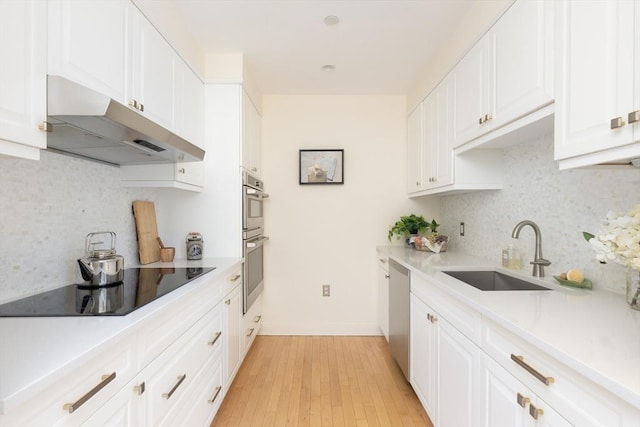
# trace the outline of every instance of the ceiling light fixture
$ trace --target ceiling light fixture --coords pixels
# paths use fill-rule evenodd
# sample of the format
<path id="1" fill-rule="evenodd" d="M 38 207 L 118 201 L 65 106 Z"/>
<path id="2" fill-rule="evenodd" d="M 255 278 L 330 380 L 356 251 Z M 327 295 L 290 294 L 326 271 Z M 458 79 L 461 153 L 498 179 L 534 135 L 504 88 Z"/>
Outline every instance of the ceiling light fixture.
<path id="1" fill-rule="evenodd" d="M 327 72 L 331 72 L 335 71 L 336 67 L 333 65 L 329 65 L 323 65 L 321 68 L 321 70 Z"/>
<path id="2" fill-rule="evenodd" d="M 324 17 L 323 22 L 328 26 L 333 26 L 337 25 L 340 21 L 339 17 L 334 15 L 329 15 Z"/>

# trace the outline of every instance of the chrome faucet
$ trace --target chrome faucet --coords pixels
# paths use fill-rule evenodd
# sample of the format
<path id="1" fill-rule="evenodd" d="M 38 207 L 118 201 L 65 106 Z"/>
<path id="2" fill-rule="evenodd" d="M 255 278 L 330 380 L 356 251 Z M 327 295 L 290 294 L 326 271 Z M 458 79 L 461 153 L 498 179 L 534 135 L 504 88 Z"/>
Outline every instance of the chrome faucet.
<path id="1" fill-rule="evenodd" d="M 537 224 L 529 220 L 525 220 L 518 223 L 514 228 L 512 232 L 512 238 L 518 238 L 521 230 L 525 226 L 529 225 L 533 228 L 535 235 L 535 249 L 534 260 L 529 263 L 533 265 L 532 275 L 536 277 L 544 277 L 544 267 L 552 263 L 548 260 L 543 258 L 541 243 L 541 233 Z"/>

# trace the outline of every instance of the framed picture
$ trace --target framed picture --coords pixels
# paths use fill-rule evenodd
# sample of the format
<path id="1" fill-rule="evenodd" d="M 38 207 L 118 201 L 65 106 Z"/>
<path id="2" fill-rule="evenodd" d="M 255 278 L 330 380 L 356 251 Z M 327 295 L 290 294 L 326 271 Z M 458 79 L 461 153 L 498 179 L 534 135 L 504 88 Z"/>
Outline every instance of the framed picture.
<path id="1" fill-rule="evenodd" d="M 344 184 L 344 149 L 338 149 L 320 150 L 312 149 L 301 149 L 299 152 L 299 185 L 336 184 Z"/>

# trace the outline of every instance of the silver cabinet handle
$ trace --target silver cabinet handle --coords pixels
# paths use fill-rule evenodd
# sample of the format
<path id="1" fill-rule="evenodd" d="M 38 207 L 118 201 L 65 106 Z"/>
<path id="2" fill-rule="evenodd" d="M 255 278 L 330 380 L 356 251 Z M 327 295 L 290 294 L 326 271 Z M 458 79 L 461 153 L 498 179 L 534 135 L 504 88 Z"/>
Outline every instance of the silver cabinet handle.
<path id="1" fill-rule="evenodd" d="M 52 131 L 52 124 L 48 122 L 44 121 L 38 125 L 38 129 L 44 132 L 51 133 Z"/>
<path id="2" fill-rule="evenodd" d="M 236 282 L 241 276 L 240 274 L 236 274 L 230 278 L 230 282 Z"/>
<path id="3" fill-rule="evenodd" d="M 186 374 L 184 374 L 176 378 L 178 381 L 176 383 L 168 393 L 162 393 L 161 397 L 168 400 L 174 393 L 186 378 Z"/>
<path id="4" fill-rule="evenodd" d="M 255 323 L 259 323 L 261 321 L 261 317 L 263 316 L 259 315 L 255 317 L 254 316 L 253 322 Z"/>
<path id="5" fill-rule="evenodd" d="M 433 314 L 428 313 L 427 315 L 427 319 L 432 323 L 436 323 L 438 320 L 437 316 L 431 315 Z"/>
<path id="6" fill-rule="evenodd" d="M 253 334 L 255 329 L 253 328 L 251 328 L 246 335 L 247 337 L 251 337 Z"/>
<path id="7" fill-rule="evenodd" d="M 480 117 L 478 121 L 480 123 L 478 124 L 483 124 L 485 121 L 485 119 L 483 115 L 482 117 Z"/>
<path id="8" fill-rule="evenodd" d="M 538 420 L 539 416 L 543 415 L 544 413 L 545 412 L 541 409 L 536 407 L 532 404 L 530 404 L 529 411 L 530 416 L 536 420 Z"/>
<path id="9" fill-rule="evenodd" d="M 142 382 L 141 384 L 134 386 L 133 390 L 137 395 L 141 395 L 145 392 L 146 386 L 145 387 L 145 382 Z"/>
<path id="10" fill-rule="evenodd" d="M 385 279 L 389 279 L 390 277 L 390 275 L 389 274 L 385 274 Z"/>
<path id="11" fill-rule="evenodd" d="M 186 171 L 185 168 L 181 168 L 177 171 L 180 172 L 178 173 L 185 174 Z"/>
<path id="12" fill-rule="evenodd" d="M 250 171 L 256 172 L 259 170 L 255 167 L 254 167 L 250 169 L 252 170 Z"/>
<path id="13" fill-rule="evenodd" d="M 630 112 L 628 115 L 628 123 L 635 123 L 640 121 L 640 110 L 635 110 L 637 111 Z"/>
<path id="14" fill-rule="evenodd" d="M 517 393 L 517 401 L 518 405 L 525 409 L 526 405 L 530 403 L 530 399 L 524 396 L 519 393 Z"/>
<path id="15" fill-rule="evenodd" d="M 543 375 L 524 361 L 524 356 L 511 354 L 511 359 L 537 379 L 546 385 L 550 385 L 555 381 L 553 377 L 547 377 Z"/>
<path id="16" fill-rule="evenodd" d="M 610 129 L 616 129 L 622 127 L 626 124 L 622 118 L 623 117 L 617 117 L 613 119 L 611 119 L 610 125 Z"/>
<path id="17" fill-rule="evenodd" d="M 71 414 L 72 413 L 79 408 L 112 381 L 116 378 L 116 372 L 114 372 L 109 375 L 103 375 L 99 384 L 94 387 L 77 401 L 73 403 L 67 403 L 63 405 L 63 410 L 64 410 Z"/>
<path id="18" fill-rule="evenodd" d="M 213 339 L 210 341 L 208 343 L 209 346 L 213 346 L 215 344 L 222 334 L 221 330 L 220 332 L 219 330 L 215 335 Z"/>
<path id="19" fill-rule="evenodd" d="M 222 388 L 223 387 L 220 386 L 216 387 L 213 397 L 208 400 L 209 405 L 210 404 L 214 403 L 214 402 L 218 396 L 222 389 Z"/>
<path id="20" fill-rule="evenodd" d="M 226 301 L 225 299 L 225 304 L 228 305 L 230 305 L 231 301 L 232 300 L 228 299 Z"/>
<path id="21" fill-rule="evenodd" d="M 384 264 L 388 263 L 387 262 L 387 259 L 381 258 L 379 258 L 380 262 Z"/>

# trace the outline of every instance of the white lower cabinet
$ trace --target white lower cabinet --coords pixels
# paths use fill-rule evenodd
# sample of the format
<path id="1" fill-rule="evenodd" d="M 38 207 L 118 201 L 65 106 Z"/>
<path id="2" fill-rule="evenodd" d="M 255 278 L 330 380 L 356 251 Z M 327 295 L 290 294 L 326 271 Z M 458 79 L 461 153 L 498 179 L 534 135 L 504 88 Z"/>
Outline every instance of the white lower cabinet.
<path id="1" fill-rule="evenodd" d="M 249 350 L 260 330 L 262 322 L 262 295 L 260 295 L 254 302 L 243 318 L 244 336 L 243 349 L 242 354 L 244 355 Z"/>
<path id="2" fill-rule="evenodd" d="M 230 293 L 225 296 L 223 300 L 223 324 L 225 347 L 223 370 L 224 386 L 226 390 L 235 376 L 241 361 L 241 349 L 245 341 L 241 336 L 242 312 L 241 287 L 239 283 L 236 287 L 232 289 Z"/>
<path id="3" fill-rule="evenodd" d="M 532 427 L 571 427 L 570 423 L 533 392 L 489 357 L 484 354 L 482 370 L 482 393 L 484 413 L 481 425 L 489 426 Z"/>
<path id="4" fill-rule="evenodd" d="M 379 327 L 387 342 L 389 341 L 389 280 L 388 257 L 385 255 L 378 254 L 378 313 Z"/>
<path id="5" fill-rule="evenodd" d="M 443 318 L 431 307 L 412 294 L 411 298 L 410 369 L 411 383 L 435 426 L 451 427 L 476 425 L 475 421 L 480 410 L 478 393 L 481 353 L 479 348 Z"/>
<path id="6" fill-rule="evenodd" d="M 134 427 L 138 425 L 141 417 L 139 399 L 136 391 L 137 379 L 131 381 L 104 405 L 93 414 L 87 421 L 82 424 L 83 427 Z"/>

